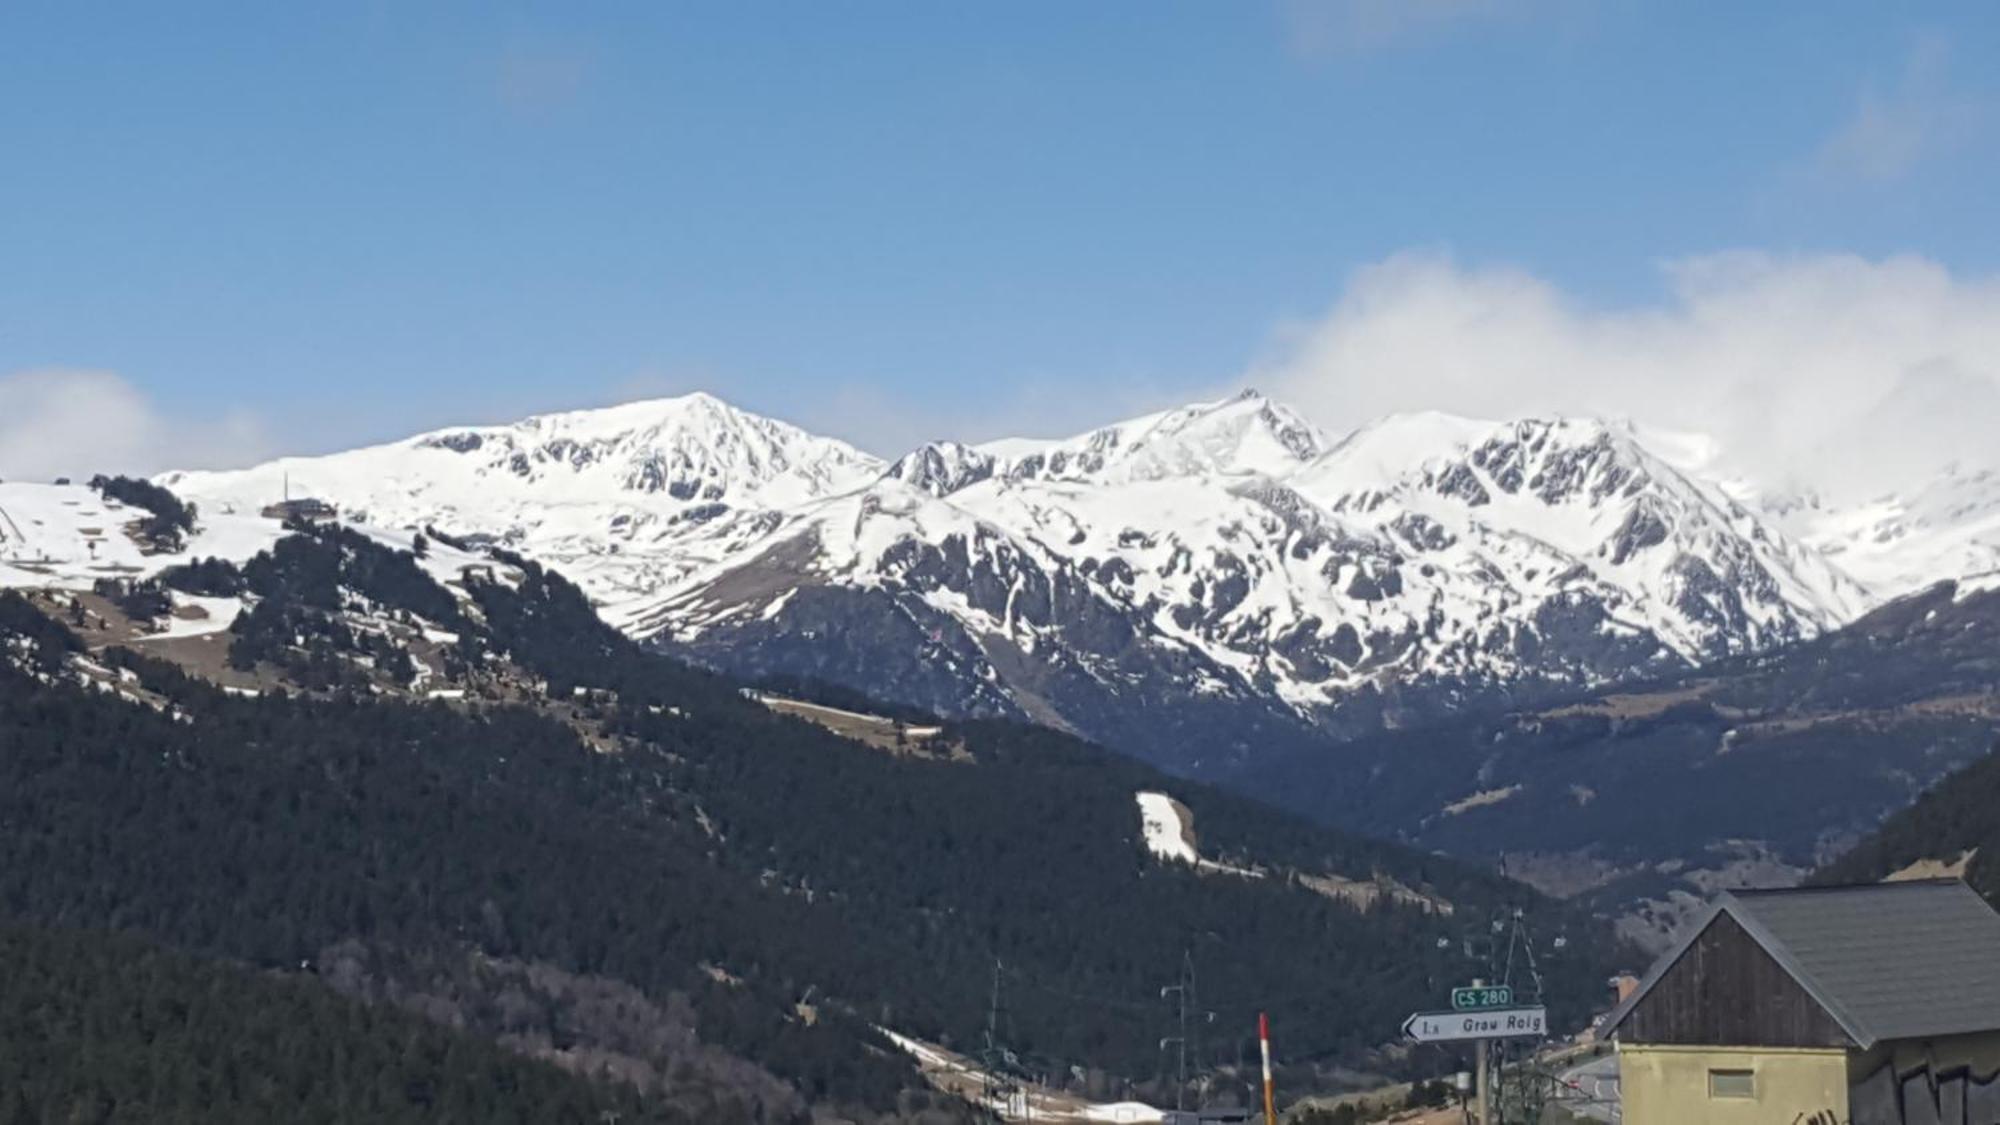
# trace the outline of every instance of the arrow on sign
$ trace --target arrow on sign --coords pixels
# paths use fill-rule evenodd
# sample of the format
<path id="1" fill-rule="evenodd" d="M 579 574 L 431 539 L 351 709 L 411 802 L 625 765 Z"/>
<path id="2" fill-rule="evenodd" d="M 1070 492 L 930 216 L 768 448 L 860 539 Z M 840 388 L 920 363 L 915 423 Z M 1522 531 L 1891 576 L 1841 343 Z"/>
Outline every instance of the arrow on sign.
<path id="1" fill-rule="evenodd" d="M 1413 1014 L 1405 1021 L 1402 1030 L 1405 1037 L 1416 1042 L 1441 1042 L 1520 1037 L 1543 1037 L 1546 1033 L 1546 1010 L 1541 1007 L 1458 1012 L 1421 1012 Z"/>

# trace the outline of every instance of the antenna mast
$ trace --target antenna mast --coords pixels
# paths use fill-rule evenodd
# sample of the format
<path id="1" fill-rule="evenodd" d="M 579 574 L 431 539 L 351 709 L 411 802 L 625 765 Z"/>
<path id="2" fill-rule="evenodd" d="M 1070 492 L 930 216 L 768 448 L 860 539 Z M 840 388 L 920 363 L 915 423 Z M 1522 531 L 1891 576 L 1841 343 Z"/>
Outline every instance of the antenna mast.
<path id="1" fill-rule="evenodd" d="M 1002 993 L 1003 961 L 995 957 L 988 1017 L 981 1062 L 982 1078 L 987 1108 L 992 1108 L 997 1105 L 1011 1107 L 1017 1093 L 1021 1094 L 1025 1111 L 1032 1114 L 1032 1106 L 1025 1092 L 1012 1076 L 1013 1056 L 1000 1041 L 1000 1026 L 1003 1007 Z"/>

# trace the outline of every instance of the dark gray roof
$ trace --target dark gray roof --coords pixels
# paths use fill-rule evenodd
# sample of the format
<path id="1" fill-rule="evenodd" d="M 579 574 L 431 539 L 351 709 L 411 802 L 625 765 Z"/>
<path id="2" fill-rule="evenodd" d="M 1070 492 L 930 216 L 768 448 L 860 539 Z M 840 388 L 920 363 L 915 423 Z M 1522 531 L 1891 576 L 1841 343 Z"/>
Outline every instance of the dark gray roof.
<path id="1" fill-rule="evenodd" d="M 2000 1029 L 2000 915 L 1959 879 L 1942 879 L 1851 886 L 1738 892 L 1723 895 L 1700 923 L 1657 964 L 1637 991 L 1606 1020 L 1606 1031 L 1615 1028 L 1691 943 L 1721 913 L 1729 913 L 1864 1049 L 1884 1040 L 1931 1037 Z"/>

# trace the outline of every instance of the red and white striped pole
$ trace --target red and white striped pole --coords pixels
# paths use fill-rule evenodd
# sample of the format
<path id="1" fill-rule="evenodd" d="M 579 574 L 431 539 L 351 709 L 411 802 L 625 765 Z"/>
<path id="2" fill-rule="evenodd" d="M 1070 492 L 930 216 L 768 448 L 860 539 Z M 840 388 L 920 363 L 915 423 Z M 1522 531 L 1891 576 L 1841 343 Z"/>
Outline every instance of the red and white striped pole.
<path id="1" fill-rule="evenodd" d="M 1263 1080 L 1264 1114 L 1266 1125 L 1277 1125 L 1274 1106 L 1274 1087 L 1271 1057 L 1270 1036 L 1268 1014 L 1260 1012 L 1259 1027 Z"/>

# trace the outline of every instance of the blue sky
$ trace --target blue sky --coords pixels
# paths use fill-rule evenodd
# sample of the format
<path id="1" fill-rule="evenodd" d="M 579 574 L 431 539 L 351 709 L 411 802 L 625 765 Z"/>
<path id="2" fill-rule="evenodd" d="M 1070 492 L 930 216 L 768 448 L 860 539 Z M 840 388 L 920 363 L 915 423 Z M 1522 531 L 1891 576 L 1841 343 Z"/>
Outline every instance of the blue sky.
<path id="1" fill-rule="evenodd" d="M 207 443 L 150 455 L 226 460 L 266 449 L 327 449 L 441 425 L 698 387 L 888 451 L 918 436 L 1065 429 L 1229 385 L 1284 358 L 1382 264 L 1415 254 L 1458 280 L 1508 270 L 1547 288 L 1573 317 L 1687 310 L 1665 265 L 1741 249 L 1797 260 L 1914 257 L 1957 289 L 1984 286 L 2000 266 L 2000 9 L 1991 3 L 1638 4 L 1607 0 L 1302 0 L 1148 3 L 898 3 L 6 5 L 0 25 L 0 380 L 118 384 L 156 417 Z M 191 420 L 231 413 L 227 433 Z"/>

